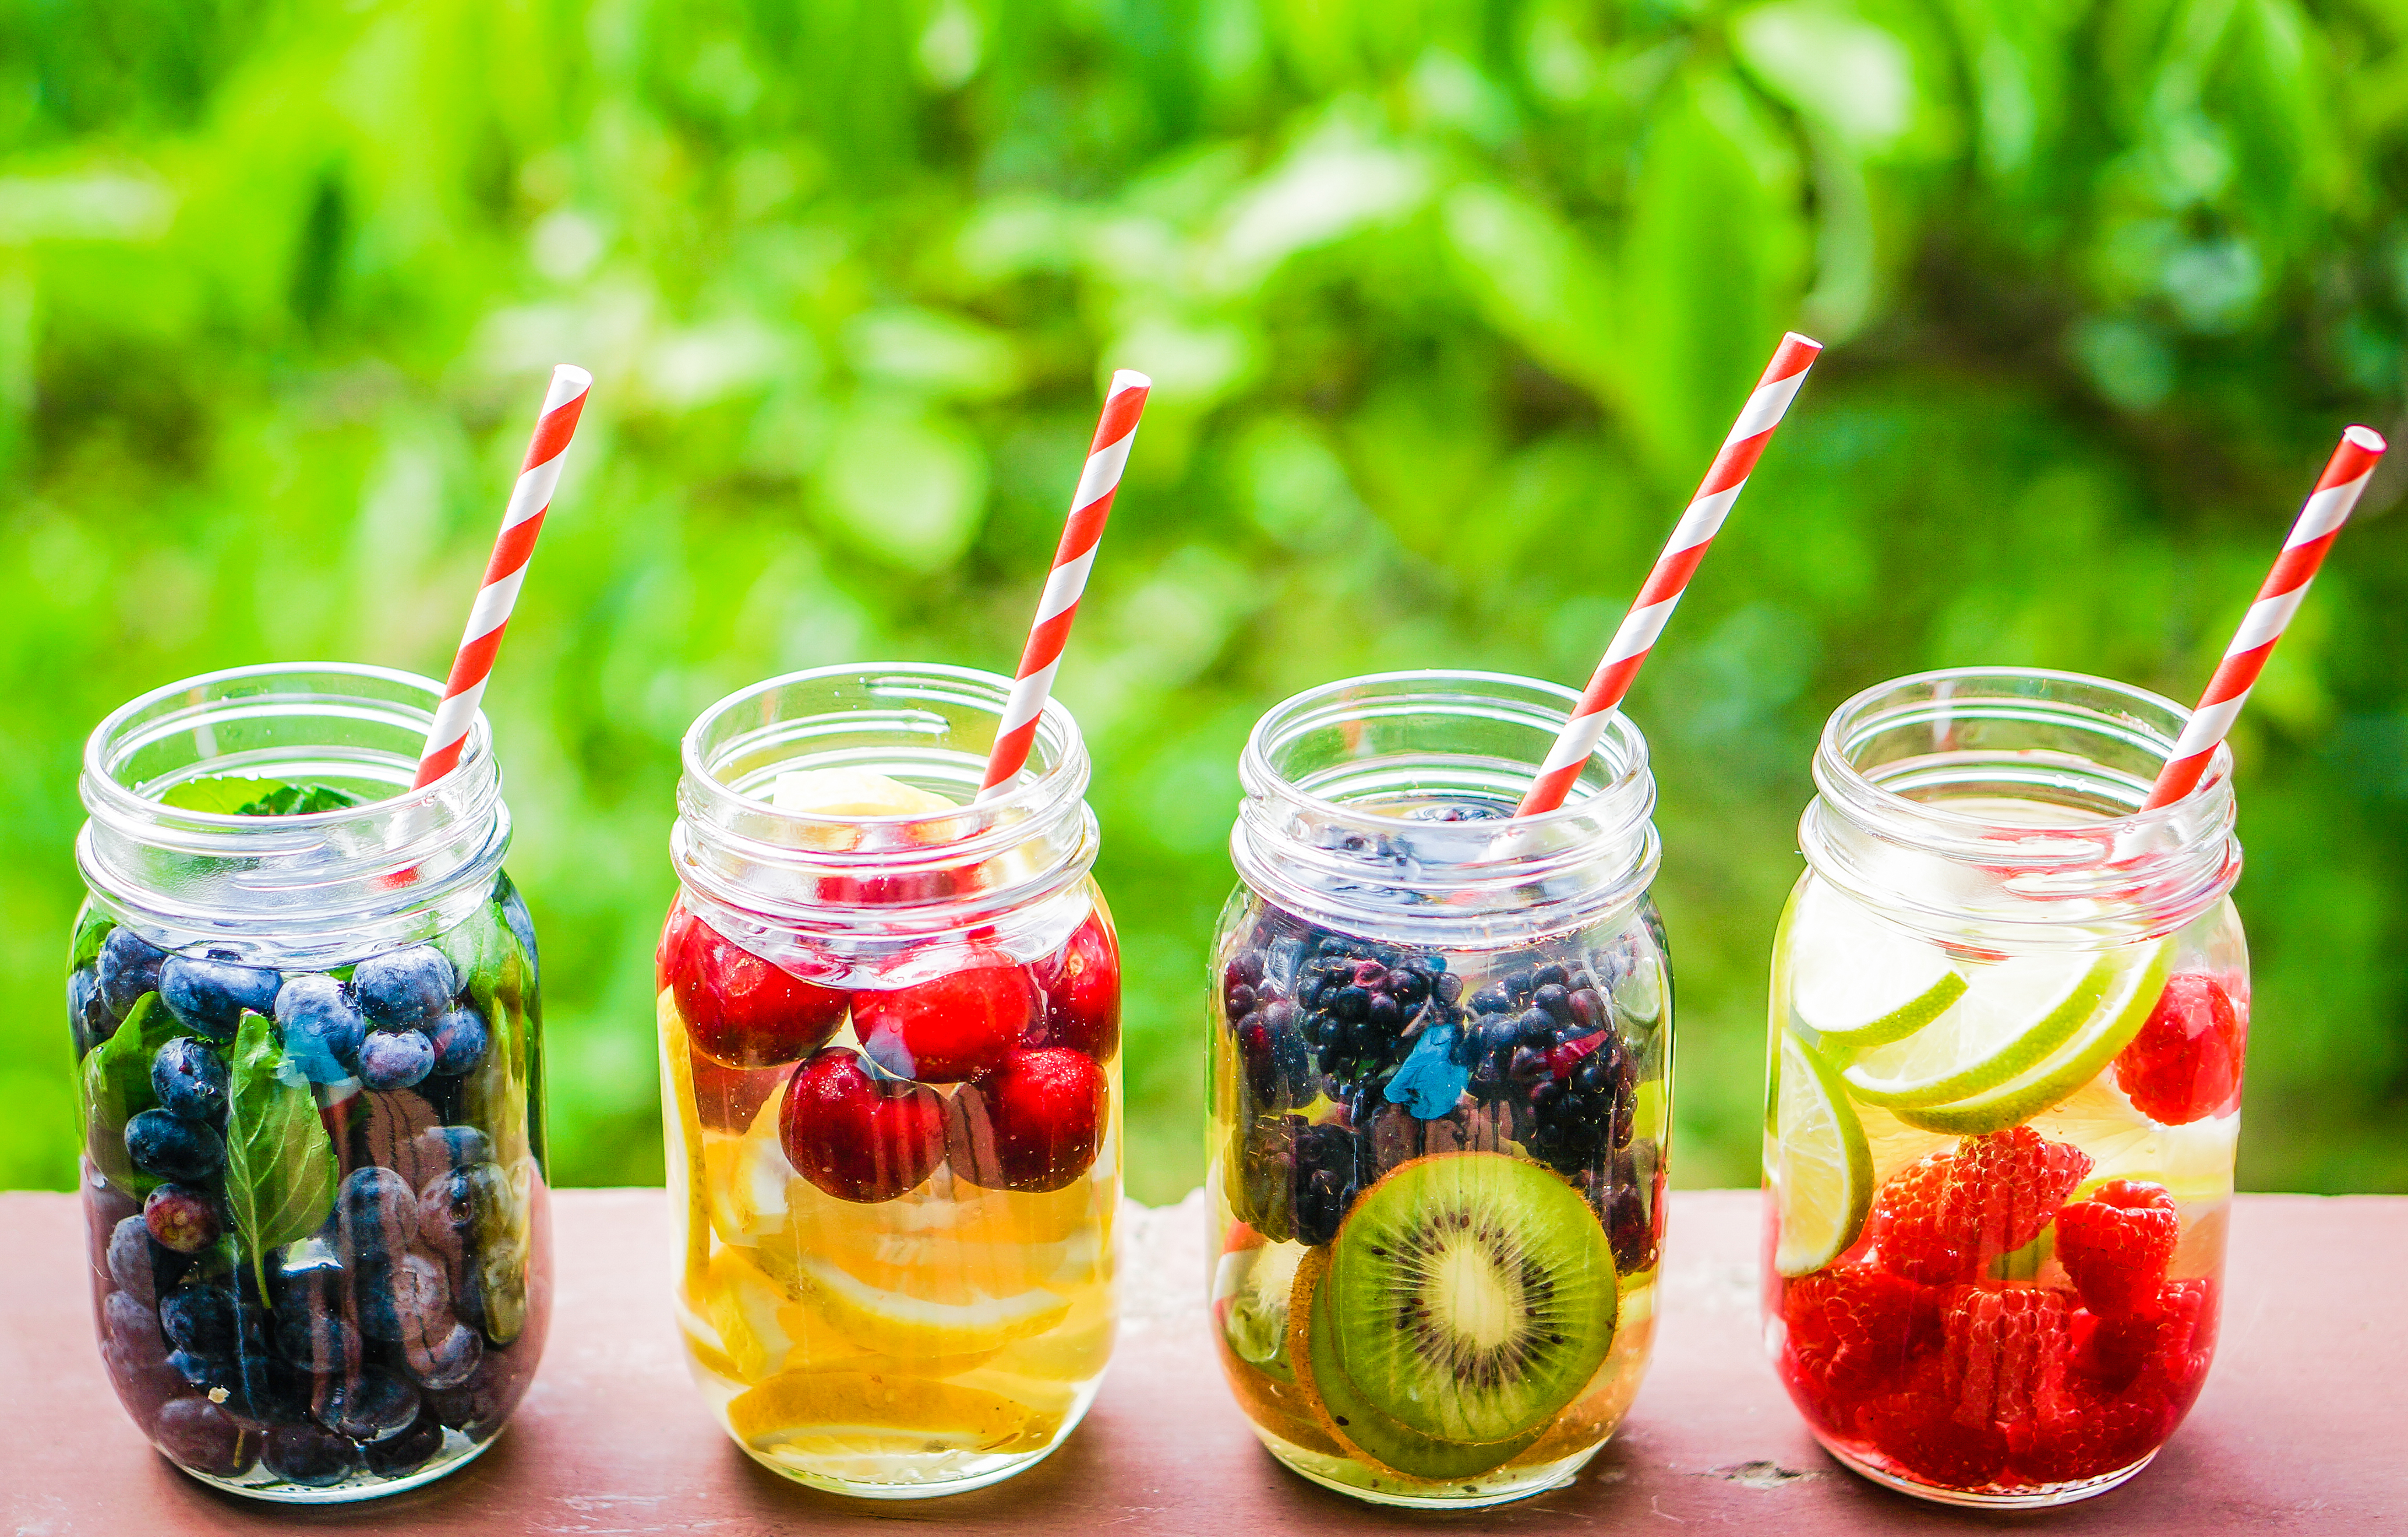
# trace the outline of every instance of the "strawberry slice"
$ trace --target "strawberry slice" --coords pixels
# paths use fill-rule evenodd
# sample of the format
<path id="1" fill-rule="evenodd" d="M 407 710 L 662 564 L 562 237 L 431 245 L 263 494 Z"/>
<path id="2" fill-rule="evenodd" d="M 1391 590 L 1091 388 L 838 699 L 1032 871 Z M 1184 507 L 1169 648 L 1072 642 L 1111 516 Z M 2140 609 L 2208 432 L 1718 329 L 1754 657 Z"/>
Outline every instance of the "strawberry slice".
<path id="1" fill-rule="evenodd" d="M 1874 1198 L 1869 1226 L 1885 1270 L 1928 1286 L 1975 1280 L 1994 1258 L 2028 1244 L 2056 1215 L 2064 1199 L 2090 1171 L 2089 1156 L 2071 1144 L 2047 1142 L 2026 1126 L 1966 1140 L 1952 1150 L 1935 1153 L 1892 1177 Z"/>
<path id="2" fill-rule="evenodd" d="M 2162 1125 L 2178 1126 L 2237 1109 L 2242 1086 L 2247 1031 L 2245 999 L 2237 999 L 2224 978 L 2198 971 L 2171 977 L 2151 1016 L 2115 1061 L 2116 1083 L 2138 1109 Z"/>
<path id="3" fill-rule="evenodd" d="M 2162 1185 L 2114 1179 L 2102 1185 L 2088 1199 L 2068 1205 L 2057 1214 L 2056 1253 L 2090 1312 L 2103 1317 L 2122 1316 L 2153 1308 L 2180 1238 L 2181 1221 L 2175 1202 Z"/>

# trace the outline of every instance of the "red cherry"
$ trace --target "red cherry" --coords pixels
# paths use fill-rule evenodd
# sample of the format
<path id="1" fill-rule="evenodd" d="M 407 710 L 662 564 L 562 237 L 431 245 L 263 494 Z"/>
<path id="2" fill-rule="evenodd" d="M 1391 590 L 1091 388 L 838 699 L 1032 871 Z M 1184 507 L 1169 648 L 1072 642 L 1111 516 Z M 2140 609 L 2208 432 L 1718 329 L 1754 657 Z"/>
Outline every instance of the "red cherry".
<path id="1" fill-rule="evenodd" d="M 700 921 L 689 918 L 680 935 L 680 913 L 673 913 L 664 945 L 666 970 L 694 1049 L 732 1069 L 791 1064 L 826 1042 L 842 1024 L 848 1004 L 847 994 L 806 982 L 729 941 Z"/>
<path id="2" fill-rule="evenodd" d="M 728 1067 L 695 1049 L 690 1055 L 695 1098 L 701 1125 L 713 1129 L 738 1132 L 748 1129 L 763 1106 L 788 1074 L 782 1066 L 756 1070 Z"/>
<path id="3" fill-rule="evenodd" d="M 1064 1046 L 1082 1051 L 1098 1062 L 1109 1060 L 1118 1048 L 1120 1033 L 1120 958 L 1116 937 L 1101 902 L 1056 955 L 1035 968 L 1044 998 L 1043 1018 L 1028 1032 L 1028 1046 Z"/>
<path id="4" fill-rule="evenodd" d="M 1040 1004 L 1030 972 L 998 951 L 973 946 L 968 963 L 937 978 L 889 991 L 859 993 L 853 998 L 854 1024 L 866 1054 L 894 1076 L 927 1083 L 962 1083 L 1001 1064 L 1025 1034 Z"/>
<path id="5" fill-rule="evenodd" d="M 941 1099 L 924 1086 L 874 1079 L 862 1066 L 856 1054 L 845 1048 L 825 1048 L 798 1064 L 789 1083 L 781 1115 L 781 1140 L 791 1164 L 816 1186 L 838 1199 L 866 1203 L 894 1199 L 925 1181 L 944 1159 L 947 1118 Z"/>
<path id="6" fill-rule="evenodd" d="M 949 1107 L 949 1153 L 956 1177 L 978 1187 L 1042 1192 L 1063 1189 L 1084 1174 L 1096 1157 L 1108 1113 L 1108 1086 L 1104 1072 L 1088 1055 L 1065 1046 L 1016 1052 L 1001 1068 L 967 1085 L 954 1096 Z"/>

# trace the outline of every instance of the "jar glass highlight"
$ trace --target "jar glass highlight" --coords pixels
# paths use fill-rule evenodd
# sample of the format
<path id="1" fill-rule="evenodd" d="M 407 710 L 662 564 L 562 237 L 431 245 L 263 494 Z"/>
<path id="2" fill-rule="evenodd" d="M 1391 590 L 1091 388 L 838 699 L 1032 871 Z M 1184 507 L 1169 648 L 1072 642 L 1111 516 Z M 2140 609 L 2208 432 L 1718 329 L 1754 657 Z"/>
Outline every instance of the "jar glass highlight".
<path id="1" fill-rule="evenodd" d="M 480 715 L 456 770 L 424 790 L 410 787 L 440 685 L 383 668 L 319 664 L 213 672 L 140 697 L 108 717 L 86 744 L 78 859 L 90 894 L 74 933 L 66 982 L 84 1130 L 81 1175 L 102 1355 L 122 1404 L 165 1456 L 203 1481 L 257 1499 L 322 1502 L 366 1499 L 430 1482 L 484 1450 L 523 1394 L 543 1347 L 550 1294 L 536 941 L 525 908 L 500 866 L 511 830 L 487 725 Z"/>
<path id="2" fill-rule="evenodd" d="M 681 1191 L 680 1318 L 693 1373 L 729 1434 L 755 1459 L 796 1481 L 851 1495 L 904 1499 L 978 1488 L 1025 1470 L 1060 1445 L 1092 1403 L 1116 1329 L 1112 1226 L 1120 1191 L 1119 957 L 1111 917 L 1089 873 L 1098 844 L 1084 748 L 1068 712 L 1049 703 L 1020 779 L 983 801 L 976 794 L 1011 681 L 958 668 L 896 665 L 830 668 L 780 678 L 731 696 L 700 717 L 687 736 L 673 855 L 681 884 L 658 953 L 658 1009 L 671 1190 Z"/>
<path id="3" fill-rule="evenodd" d="M 1244 798 L 1231 849 L 1240 879 L 1215 937 L 1210 1058 L 1211 1312 L 1217 1352 L 1238 1401 L 1271 1454 L 1311 1480 L 1378 1503 L 1447 1508 L 1496 1504 L 1567 1482 L 1612 1435 L 1637 1391 L 1652 1342 L 1666 1174 L 1672 992 L 1664 932 L 1646 890 L 1659 858 L 1643 739 L 1617 714 L 1565 808 L 1508 821 L 1578 696 L 1550 683 L 1474 672 L 1412 672 L 1351 679 L 1291 697 L 1256 724 L 1240 764 Z"/>
<path id="4" fill-rule="evenodd" d="M 1780 1374 L 1817 1438 L 1843 1463 L 1875 1480 L 1930 1500 L 1972 1506 L 2050 1506 L 2102 1492 L 2138 1472 L 2180 1423 L 2201 1386 L 2215 1343 L 2249 1006 L 2246 943 L 2228 894 L 2241 871 L 2229 754 L 2220 749 L 2198 789 L 2171 807 L 2139 810 L 2188 712 L 2148 692 L 2082 675 L 1988 668 L 1929 673 L 1869 689 L 1832 714 L 1813 760 L 1818 793 L 1799 826 L 1807 866 L 1784 916 L 1773 956 L 1766 1149 L 1766 1340 Z"/>

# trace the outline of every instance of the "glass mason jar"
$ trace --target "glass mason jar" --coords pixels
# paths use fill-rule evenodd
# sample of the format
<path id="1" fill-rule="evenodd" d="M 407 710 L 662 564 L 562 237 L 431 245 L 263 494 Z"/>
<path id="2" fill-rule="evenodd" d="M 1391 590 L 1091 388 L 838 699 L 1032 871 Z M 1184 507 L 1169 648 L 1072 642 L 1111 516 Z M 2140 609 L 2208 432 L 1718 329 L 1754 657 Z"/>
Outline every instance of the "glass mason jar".
<path id="1" fill-rule="evenodd" d="M 1649 1357 L 1663 1215 L 1672 993 L 1663 930 L 1647 891 L 1659 856 L 1644 739 L 1617 713 L 1566 807 L 1508 821 L 1578 696 L 1548 682 L 1472 672 L 1403 672 L 1347 680 L 1297 695 L 1260 719 L 1240 761 L 1244 799 L 1230 845 L 1240 878 L 1214 941 L 1209 1165 L 1213 1338 L 1233 1393 L 1272 1455 L 1311 1480 L 1379 1503 L 1445 1508 L 1495 1504 L 1566 1482 L 1601 1446 L 1627 1411 Z"/>
<path id="2" fill-rule="evenodd" d="M 2229 754 L 2221 749 L 2196 791 L 2166 808 L 2139 811 L 2188 712 L 2148 692 L 2101 679 L 2017 668 L 1965 668 L 1910 677 L 1860 693 L 1830 716 L 1813 760 L 1818 793 L 1799 826 L 1807 869 L 1783 917 L 1772 965 L 1767 1135 L 1767 1346 L 1813 1432 L 1841 1461 L 1880 1482 L 1928 1499 L 1971 1506 L 2049 1506 L 2100 1493 L 2137 1472 L 2178 1425 L 2202 1384 L 2215 1337 L 2249 1002 L 2246 946 L 2228 893 L 2241 871 Z"/>
<path id="3" fill-rule="evenodd" d="M 982 1487 L 1025 1470 L 1058 1447 L 1090 1406 L 1115 1334 L 1112 1227 L 1120 1191 L 1119 958 L 1110 915 L 1089 872 L 1099 845 L 1096 821 L 1082 800 L 1090 765 L 1074 722 L 1057 703 L 1044 709 L 1027 769 L 1003 792 L 972 805 L 1011 681 L 960 668 L 903 664 L 835 667 L 788 675 L 736 693 L 703 713 L 685 737 L 673 856 L 681 885 L 660 941 L 657 979 L 666 1147 L 681 1228 L 681 1321 L 693 1373 L 729 1434 L 756 1460 L 800 1483 L 852 1495 L 905 1499 Z"/>
<path id="4" fill-rule="evenodd" d="M 526 910 L 501 866 L 511 830 L 487 724 L 478 716 L 457 768 L 423 790 L 409 787 L 441 688 L 428 679 L 366 666 L 309 664 L 234 668 L 168 685 L 121 707 L 88 740 L 79 786 L 90 815 L 76 848 L 90 897 L 75 927 L 66 984 L 84 1126 L 81 1180 L 103 1357 L 122 1403 L 162 1453 L 204 1482 L 264 1500 L 326 1502 L 365 1499 L 432 1481 L 484 1450 L 523 1394 L 544 1343 L 550 1295 L 536 943 Z"/>

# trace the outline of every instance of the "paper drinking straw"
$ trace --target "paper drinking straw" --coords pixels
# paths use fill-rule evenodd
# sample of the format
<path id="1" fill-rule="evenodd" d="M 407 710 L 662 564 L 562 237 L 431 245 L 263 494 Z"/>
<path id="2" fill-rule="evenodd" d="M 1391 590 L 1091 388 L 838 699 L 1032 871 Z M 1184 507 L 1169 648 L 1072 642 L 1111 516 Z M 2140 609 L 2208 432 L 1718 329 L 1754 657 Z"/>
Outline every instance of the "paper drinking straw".
<path id="1" fill-rule="evenodd" d="M 1563 802 L 1602 734 L 1608 714 L 1621 702 L 1745 483 L 1750 473 L 1822 348 L 1820 343 L 1790 332 L 1783 339 L 1607 650 L 1574 712 L 1553 747 L 1515 814 L 1527 815 L 1557 809 Z"/>
<path id="2" fill-rule="evenodd" d="M 2161 808 L 2190 793 L 2205 771 L 2216 746 L 2225 740 L 2281 634 L 2300 604 L 2315 575 L 2387 447 L 2383 437 L 2361 424 L 2348 427 L 2293 525 L 2283 549 L 2158 776 L 2143 809 Z"/>
<path id="3" fill-rule="evenodd" d="M 591 384 L 590 373 L 565 363 L 556 367 L 525 459 L 504 514 L 499 532 L 429 734 L 413 787 L 429 785 L 455 767 L 479 708 L 500 643 Z"/>
<path id="4" fill-rule="evenodd" d="M 1126 462 L 1151 383 L 1147 376 L 1128 369 L 1112 374 L 1101 414 L 996 737 L 978 798 L 982 801 L 1003 792 L 1025 766 Z"/>

